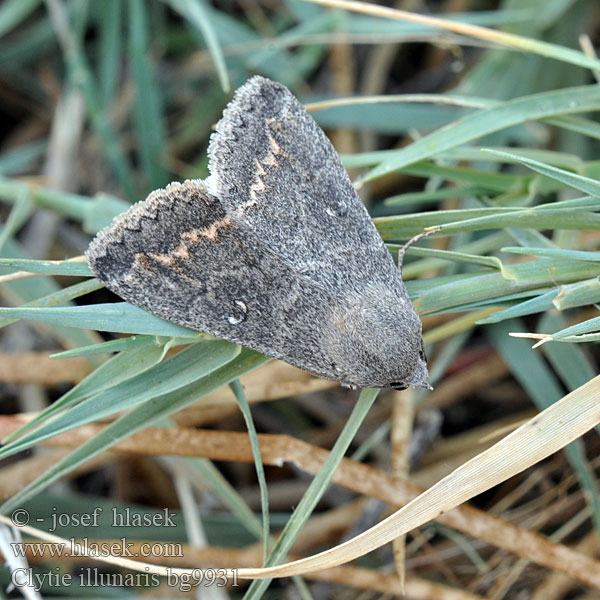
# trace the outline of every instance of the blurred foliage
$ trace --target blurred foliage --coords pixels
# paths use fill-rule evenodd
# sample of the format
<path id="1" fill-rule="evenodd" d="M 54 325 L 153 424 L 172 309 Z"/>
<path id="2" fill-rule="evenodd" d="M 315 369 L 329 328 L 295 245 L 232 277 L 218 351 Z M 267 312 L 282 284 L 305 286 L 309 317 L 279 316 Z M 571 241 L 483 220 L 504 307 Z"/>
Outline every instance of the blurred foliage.
<path id="1" fill-rule="evenodd" d="M 600 324 L 595 305 L 600 301 L 600 165 L 599 161 L 600 61 L 580 50 L 579 35 L 588 34 L 597 45 L 600 8 L 594 0 L 519 0 L 431 3 L 441 17 L 522 36 L 528 49 L 498 48 L 482 40 L 407 22 L 348 12 L 297 0 L 249 1 L 161 0 L 5 0 L 0 6 L 0 107 L 4 123 L 0 149 L 0 276 L 25 270 L 42 276 L 2 281 L 0 326 L 22 327 L 19 343 L 6 333 L 1 339 L 3 349 L 13 352 L 42 348 L 89 356 L 98 369 L 35 417 L 23 436 L 3 446 L 0 457 L 8 457 L 62 431 L 130 409 L 98 435 L 43 474 L 4 505 L 5 511 L 29 499 L 31 510 L 43 512 L 39 491 L 131 433 L 153 423 L 164 424 L 171 414 L 266 362 L 269 358 L 160 320 L 103 292 L 84 262 L 58 260 L 82 254 L 91 236 L 131 204 L 172 180 L 208 176 L 206 150 L 212 127 L 234 90 L 256 72 L 285 84 L 311 109 L 316 120 L 331 136 L 392 252 L 422 228 L 440 226 L 441 230 L 408 251 L 404 272 L 413 301 L 424 318 L 434 386 L 469 348 L 493 347 L 527 394 L 541 409 L 595 374 Z M 194 465 L 232 513 L 215 531 L 212 512 L 206 520 L 215 544 L 228 545 L 236 530 L 235 516 L 246 524 L 244 536 L 266 537 L 253 513 L 208 461 Z M 600 526 L 597 485 L 579 442 L 566 453 L 589 502 L 596 527 Z M 300 509 L 275 555 L 280 560 L 328 486 L 336 463 L 332 462 Z M 532 352 L 529 342 L 507 336 L 512 331 L 557 339 Z M 292 432 L 298 415 L 280 410 L 278 416 Z M 248 597 L 260 597 L 268 583 L 252 585 Z M 52 500 L 68 512 L 73 494 Z M 425 15 L 427 7 L 418 1 L 402 3 Z M 338 461 L 351 440 L 348 428 L 337 454 Z M 361 414 L 373 399 L 365 392 Z M 136 334 L 114 341 L 111 333 Z M 444 12 L 458 4 L 461 14 Z M 189 346 L 173 356 L 171 347 Z M 83 296 L 95 291 L 94 304 Z"/>

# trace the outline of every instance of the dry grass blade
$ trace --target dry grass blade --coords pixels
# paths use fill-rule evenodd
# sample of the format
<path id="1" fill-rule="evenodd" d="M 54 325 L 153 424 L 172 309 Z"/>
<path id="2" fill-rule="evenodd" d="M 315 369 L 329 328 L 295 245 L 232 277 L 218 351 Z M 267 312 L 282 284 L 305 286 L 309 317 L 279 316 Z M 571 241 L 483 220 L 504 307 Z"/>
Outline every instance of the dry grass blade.
<path id="1" fill-rule="evenodd" d="M 486 451 L 464 465 L 394 514 L 364 533 L 334 548 L 311 557 L 267 569 L 251 569 L 240 572 L 240 577 L 277 577 L 303 573 L 339 565 L 365 554 L 430 520 L 529 467 L 576 439 L 600 422 L 600 376 L 597 376 L 547 409 Z M 512 461 L 508 457 L 516 457 Z"/>
<path id="2" fill-rule="evenodd" d="M 50 451 L 34 455 L 2 468 L 0 472 L 0 501 L 7 499 L 18 492 L 23 487 L 35 479 L 67 455 L 69 451 L 65 449 L 54 449 Z M 99 467 L 104 466 L 116 461 L 116 454 L 105 453 L 92 459 L 69 474 L 73 478 Z"/>
<path id="3" fill-rule="evenodd" d="M 248 403 L 265 402 L 324 390 L 339 386 L 336 382 L 316 378 L 311 375 L 281 361 L 274 360 L 253 371 L 242 376 L 240 380 L 244 388 Z M 191 406 L 177 413 L 173 418 L 181 426 L 191 426 L 211 422 L 222 417 L 238 411 L 236 399 L 233 393 L 229 387 L 225 387 L 209 394 Z"/>
<path id="4" fill-rule="evenodd" d="M 23 271 L 19 271 L 17 272 L 6 275 L 0 277 L 0 284 L 7 283 L 5 282 L 13 281 L 35 277 L 39 277 L 44 274 L 38 273 L 34 273 Z"/>
<path id="5" fill-rule="evenodd" d="M 436 600 L 483 600 L 481 596 L 435 583 L 416 577 L 408 577 L 403 588 L 398 577 L 390 573 L 383 573 L 378 570 L 361 567 L 345 566 L 307 575 L 307 579 L 317 581 L 341 584 L 373 592 L 398 595 L 403 594 L 409 597 Z M 197 548 L 185 544 L 181 546 L 182 556 L 166 558 L 162 556 L 156 560 L 173 567 L 191 563 L 200 566 L 210 566 L 216 564 L 233 569 L 254 564 L 261 561 L 261 553 L 259 548 L 255 546 L 247 549 L 239 549 L 216 547 Z M 24 546 L 27 558 L 31 564 L 39 563 L 39 548 L 49 548 L 57 544 L 35 544 L 35 550 L 31 550 L 34 544 L 25 542 Z M 152 540 L 138 541 L 130 541 L 129 552 L 142 554 L 145 544 L 150 544 L 154 547 L 160 547 L 161 543 Z M 117 540 L 104 539 L 100 540 L 90 539 L 87 544 L 105 543 L 118 545 Z M 60 558 L 60 562 L 67 563 L 77 562 L 81 557 Z M 164 544 L 164 555 L 168 554 L 168 544 Z M 115 564 L 119 559 L 115 557 Z"/>
<path id="6" fill-rule="evenodd" d="M 409 445 L 413 427 L 414 409 L 414 394 L 412 390 L 394 393 L 391 435 L 392 449 L 391 459 L 392 475 L 404 479 L 408 479 L 409 471 Z M 393 552 L 396 571 L 403 587 L 406 577 L 406 569 L 405 565 L 406 555 L 406 539 L 404 534 L 393 541 Z"/>
<path id="7" fill-rule="evenodd" d="M 58 361 L 50 359 L 47 352 L 0 353 L 0 383 L 37 383 L 50 386 L 65 382 L 76 383 L 80 381 L 94 369 L 86 358 L 69 358 Z"/>
<path id="8" fill-rule="evenodd" d="M 353 0 L 304 0 L 308 2 L 385 18 L 405 21 L 442 29 L 456 33 L 469 36 L 511 48 L 538 53 L 545 56 L 549 56 L 592 69 L 598 69 L 600 62 L 595 58 L 586 56 L 585 54 L 536 40 L 505 32 L 474 25 L 449 20 L 376 5 L 371 3 Z"/>
<path id="9" fill-rule="evenodd" d="M 264 578 L 231 590 L 205 590 L 257 600 L 271 596 L 327 597 L 398 596 L 458 599 L 531 597 L 542 600 L 600 595 L 600 465 L 598 436 L 591 432 L 533 466 L 527 467 L 591 427 L 599 417 L 597 385 L 600 331 L 600 162 L 597 158 L 600 59 L 592 49 L 600 43 L 600 2 L 588 0 L 389 2 L 374 0 L 316 0 L 256 2 L 6 0 L 0 4 L 0 61 L 3 65 L 0 110 L 14 121 L 0 138 L 0 406 L 0 437 L 13 432 L 0 451 L 8 460 L 0 471 L 0 546 L 7 561 L 5 580 L 29 557 L 37 574 L 57 567 L 69 573 L 90 562 L 90 557 L 36 556 L 29 539 L 24 560 L 15 562 L 6 542 L 27 534 L 1 522 L 17 506 L 31 513 L 29 534 L 63 546 L 89 536 L 85 527 L 71 524 L 48 535 L 52 516 L 106 511 L 95 539 L 132 538 L 185 545 L 185 556 L 148 556 L 149 567 L 106 554 L 93 568 L 118 598 L 133 591 L 111 576 L 137 577 L 136 596 L 171 597 L 180 593 L 164 579 L 157 585 L 125 569 L 163 575 L 170 568 L 192 580 L 190 568 L 223 567 L 231 577 Z M 422 321 L 432 393 L 416 389 L 412 398 L 419 412 L 410 450 L 411 472 L 405 463 L 412 407 L 388 390 L 355 421 L 358 394 L 245 348 L 235 348 L 121 302 L 95 278 L 83 254 L 93 236 L 129 207 L 169 181 L 209 177 L 207 149 L 214 128 L 233 92 L 255 74 L 285 85 L 306 106 L 334 146 L 392 256 L 404 258 L 404 241 L 421 232 L 442 229 L 407 252 L 401 274 Z M 160 514 L 169 508 L 179 529 L 117 529 L 109 513 Z M 340 211 L 323 229 L 268 222 L 293 242 L 298 231 L 318 249 L 334 231 L 347 229 Z M 247 144 L 241 164 L 229 162 L 227 168 L 254 169 L 262 161 L 260 144 Z M 295 341 L 314 347 L 329 342 L 319 323 Z M 182 232 L 149 220 L 157 247 Z M 335 566 L 273 583 L 269 577 L 291 573 L 282 562 L 294 560 L 301 570 Z M 304 172 L 304 151 L 282 157 L 281 168 Z M 186 282 L 186 305 L 203 293 L 203 282 Z M 228 383 L 235 380 L 244 388 L 243 416 Z M 297 301 L 282 288 L 289 310 L 283 320 L 295 323 Z M 359 565 L 342 563 L 394 538 Z M 55 596 L 78 596 L 67 582 L 52 589 Z M 266 181 L 264 194 L 278 204 L 281 190 Z M 260 540 L 272 537 L 274 553 L 264 560 Z M 339 274 L 354 255 L 338 247 Z M 181 226 L 195 227 L 197 206 Z M 302 122 L 276 135 L 298 135 Z M 230 263 L 247 265 L 243 248 Z M 197 352 L 204 376 L 186 352 Z M 309 172 L 306 191 L 320 176 Z M 364 293 L 354 276 L 353 292 Z M 336 197 L 337 184 L 324 195 Z"/>
<path id="10" fill-rule="evenodd" d="M 373 549 L 432 519 L 555 570 L 565 573 L 577 580 L 600 589 L 600 564 L 564 546 L 469 507 L 450 509 L 551 454 L 593 427 L 600 419 L 600 376 L 590 381 L 529 421 L 496 445 L 470 461 L 418 497 L 418 488 L 365 465 L 344 458 L 335 474 L 333 481 L 348 488 L 393 504 L 409 502 L 405 507 L 361 536 L 331 550 L 291 564 L 293 569 L 302 568 L 308 563 L 307 571 L 330 567 L 336 561 L 345 562 L 365 553 L 365 548 Z M 149 428 L 114 446 L 114 450 L 150 454 L 175 454 L 187 456 L 203 456 L 216 460 L 253 461 L 250 445 L 246 434 L 230 432 Z M 289 461 L 308 472 L 317 473 L 328 455 L 326 451 L 285 435 L 264 435 L 258 435 L 263 463 L 280 466 Z M 103 427 L 87 425 L 52 439 L 46 444 L 75 446 L 99 434 Z M 21 424 L 19 419 L 5 417 L 0 420 L 0 434 L 5 436 Z M 267 574 L 264 569 L 249 569 L 238 572 L 240 577 L 256 578 Z M 282 576 L 281 570 L 289 574 L 288 564 L 266 570 Z M 517 461 L 509 461 L 506 456 L 519 457 Z M 361 546 L 354 546 L 358 538 Z"/>

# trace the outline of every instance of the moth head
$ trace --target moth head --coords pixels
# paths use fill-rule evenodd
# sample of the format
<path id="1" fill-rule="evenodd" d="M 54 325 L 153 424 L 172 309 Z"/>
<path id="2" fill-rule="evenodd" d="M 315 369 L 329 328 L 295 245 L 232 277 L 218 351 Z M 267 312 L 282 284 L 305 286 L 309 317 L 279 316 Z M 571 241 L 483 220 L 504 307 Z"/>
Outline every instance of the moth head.
<path id="1" fill-rule="evenodd" d="M 344 304 L 344 308 L 336 307 L 331 324 L 334 333 L 325 335 L 324 343 L 328 346 L 328 354 L 336 359 L 334 366 L 342 383 L 353 386 L 404 389 L 411 387 L 430 387 L 427 382 L 428 372 L 422 338 L 422 325 L 413 305 L 403 287 L 399 290 L 393 290 L 380 286 L 372 286 L 351 295 Z"/>

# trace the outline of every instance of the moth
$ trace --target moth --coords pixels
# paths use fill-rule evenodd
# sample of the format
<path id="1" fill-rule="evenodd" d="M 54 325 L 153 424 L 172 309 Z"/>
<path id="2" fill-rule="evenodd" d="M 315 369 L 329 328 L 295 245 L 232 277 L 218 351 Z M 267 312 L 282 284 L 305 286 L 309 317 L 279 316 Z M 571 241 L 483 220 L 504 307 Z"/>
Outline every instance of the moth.
<path id="1" fill-rule="evenodd" d="M 85 254 L 93 271 L 106 287 L 127 301 L 159 317 L 246 346 L 289 363 L 318 376 L 350 386 L 386 388 L 429 387 L 421 324 L 402 280 L 402 253 L 397 266 L 377 231 L 328 138 L 291 92 L 284 86 L 256 75 L 235 93 L 208 144 L 210 177 L 171 184 L 154 192 L 122 214 L 94 238 Z"/>

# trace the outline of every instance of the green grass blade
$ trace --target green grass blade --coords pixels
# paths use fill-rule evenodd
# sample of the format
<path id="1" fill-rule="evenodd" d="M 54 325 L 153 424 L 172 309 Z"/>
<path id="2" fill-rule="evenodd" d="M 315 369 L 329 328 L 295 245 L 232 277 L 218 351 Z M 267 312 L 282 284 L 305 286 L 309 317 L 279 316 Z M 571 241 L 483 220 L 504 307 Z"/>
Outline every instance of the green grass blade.
<path id="1" fill-rule="evenodd" d="M 475 254 L 482 256 L 500 248 L 504 244 L 503 240 L 511 239 L 505 231 L 500 231 L 482 237 L 466 244 L 455 245 L 454 251 L 469 254 Z M 410 279 L 416 277 L 433 269 L 443 268 L 447 266 L 447 261 L 442 258 L 429 258 L 403 264 L 402 270 L 404 279 Z M 388 247 L 401 247 L 398 245 L 388 244 Z M 409 257 L 411 248 L 408 249 Z"/>
<path id="2" fill-rule="evenodd" d="M 426 202 L 439 202 L 437 201 L 453 198 L 462 198 L 475 196 L 479 196 L 490 191 L 488 189 L 472 185 L 462 185 L 455 187 L 438 189 L 430 191 L 407 193 L 389 197 L 384 200 L 385 206 L 404 206 L 414 204 L 419 205 Z"/>
<path id="3" fill-rule="evenodd" d="M 76 385 L 18 430 L 4 439 L 2 443 L 7 444 L 39 424 L 93 395 L 98 394 L 143 373 L 160 362 L 164 355 L 164 345 L 156 345 L 148 347 L 134 348 L 120 353 L 102 364 Z"/>
<path id="4" fill-rule="evenodd" d="M 4 36 L 7 32 L 14 28 L 27 18 L 41 3 L 41 0 L 9 0 L 4 2 L 0 8 L 0 37 Z"/>
<path id="5" fill-rule="evenodd" d="M 12 267 L 20 271 L 50 275 L 73 276 L 82 276 L 93 277 L 93 273 L 89 267 L 87 261 L 83 260 L 47 261 L 18 258 L 0 258 L 0 267 Z"/>
<path id="6" fill-rule="evenodd" d="M 149 368 L 110 387 L 92 396 L 88 396 L 67 411 L 44 423 L 0 450 L 0 457 L 8 456 L 70 429 L 136 406 L 143 402 L 185 387 L 217 369 L 237 356 L 241 349 L 237 346 L 221 340 L 199 342 L 174 356 Z M 163 348 L 146 347 L 128 352 L 148 357 L 155 360 L 157 352 L 161 357 Z M 97 376 L 92 373 L 88 382 L 78 390 L 80 394 L 95 385 L 102 385 L 103 377 L 99 383 Z M 113 358 L 112 368 L 121 366 L 122 362 L 117 363 Z M 143 361 L 142 366 L 148 365 Z"/>
<path id="7" fill-rule="evenodd" d="M 600 108 L 600 89 L 596 86 L 583 86 L 540 93 L 508 101 L 491 108 L 481 110 L 460 119 L 451 125 L 438 130 L 418 140 L 396 155 L 396 159 L 382 163 L 365 176 L 361 181 L 370 181 L 406 166 L 489 134 L 526 121 L 559 115 L 597 110 Z"/>
<path id="8" fill-rule="evenodd" d="M 325 462 L 314 478 L 285 527 L 270 554 L 265 566 L 278 565 L 285 557 L 322 496 L 329 487 L 336 468 L 346 452 L 356 433 L 376 398 L 379 390 L 367 388 L 362 390 L 361 394 Z M 253 581 L 244 597 L 247 600 L 256 600 L 261 597 L 271 582 L 270 578 Z"/>
<path id="9" fill-rule="evenodd" d="M 438 177 L 444 180 L 455 182 L 459 184 L 478 186 L 488 192 L 500 193 L 505 192 L 526 192 L 531 183 L 533 177 L 529 175 L 521 175 L 505 173 L 496 173 L 463 167 L 451 167 L 428 162 L 420 162 L 403 168 L 401 172 L 411 175 L 426 177 Z"/>
<path id="10" fill-rule="evenodd" d="M 384 240 L 401 239 L 411 237 L 429 227 L 437 227 L 447 224 L 472 220 L 490 215 L 496 220 L 505 214 L 520 214 L 522 210 L 515 207 L 494 207 L 488 208 L 462 209 L 439 211 L 430 211 L 422 213 L 415 213 L 408 215 L 397 215 L 386 217 L 378 217 L 373 220 L 380 234 Z"/>
<path id="11" fill-rule="evenodd" d="M 62 4 L 56 2 L 48 3 L 50 15 L 60 41 L 69 72 L 71 80 L 77 83 L 84 95 L 89 115 L 93 125 L 102 141 L 108 159 L 115 174 L 126 193 L 132 199 L 136 197 L 133 174 L 130 163 L 121 146 L 118 138 L 110 122 L 106 107 L 101 103 L 102 96 L 91 73 L 84 50 L 70 27 L 67 14 Z"/>
<path id="12" fill-rule="evenodd" d="M 588 334 L 574 335 L 568 335 L 555 340 L 553 337 L 553 341 L 565 343 L 590 343 L 600 342 L 600 333 L 592 333 Z"/>
<path id="13" fill-rule="evenodd" d="M 59 214 L 76 220 L 82 223 L 83 228 L 87 233 L 94 234 L 102 228 L 110 224 L 115 216 L 130 208 L 130 204 L 121 199 L 108 193 L 99 192 L 92 198 L 41 187 L 34 187 L 20 181 L 0 177 L 0 199 L 12 203 L 23 193 L 29 192 L 38 206 L 48 208 Z"/>
<path id="14" fill-rule="evenodd" d="M 192 26 L 201 33 L 214 63 L 220 83 L 221 87 L 225 93 L 229 92 L 231 87 L 223 53 L 218 38 L 217 33 L 204 4 L 203 0 L 166 0 L 168 4 L 190 22 Z"/>
<path id="15" fill-rule="evenodd" d="M 5 223 L 0 234 L 0 253 L 4 245 L 9 238 L 14 236 L 27 220 L 33 212 L 34 204 L 32 197 L 27 190 L 20 194 L 17 200 L 13 206 Z"/>
<path id="16" fill-rule="evenodd" d="M 257 436 L 256 430 L 249 405 L 242 386 L 238 379 L 229 384 L 234 393 L 248 430 L 260 491 L 262 517 L 263 557 L 263 563 L 268 559 L 270 532 L 268 492 L 266 479 Z"/>
<path id="17" fill-rule="evenodd" d="M 411 256 L 415 256 L 427 258 L 434 258 L 446 261 L 450 261 L 459 263 L 470 264 L 492 268 L 498 270 L 502 270 L 503 266 L 501 261 L 496 257 L 478 255 L 446 250 L 442 250 L 427 248 L 422 248 L 413 246 L 407 249 L 407 254 Z M 392 252 L 396 252 L 403 246 L 390 244 L 388 247 Z"/>
<path id="18" fill-rule="evenodd" d="M 166 321 L 128 303 L 120 302 L 82 306 L 43 308 L 32 308 L 28 307 L 10 308 L 0 308 L 0 317 L 20 318 L 52 324 L 59 324 L 63 326 L 121 333 L 127 333 L 194 338 L 198 336 L 198 332 Z"/>
<path id="19" fill-rule="evenodd" d="M 583 334 L 587 334 L 599 331 L 600 329 L 600 317 L 594 317 L 572 326 L 562 329 L 559 331 L 551 334 L 552 339 L 559 340 L 572 336 L 579 336 Z"/>
<path id="20" fill-rule="evenodd" d="M 43 14 L 41 18 L 33 19 L 31 24 L 25 24 L 20 28 L 21 34 L 11 39 L 6 37 L 0 41 L 0 54 L 3 66 L 9 66 L 12 73 L 39 60 L 41 56 L 45 56 L 50 51 L 54 51 L 56 44 L 55 32 L 47 16 Z M 41 93 L 39 83 L 33 89 L 35 93 Z"/>
<path id="21" fill-rule="evenodd" d="M 29 278 L 6 281 L 2 282 L 2 294 L 5 299 L 14 305 L 38 301 L 57 293 L 61 299 L 61 289 L 53 279 L 44 277 Z M 99 341 L 97 334 L 88 331 L 76 330 L 59 325 L 55 325 L 49 328 L 49 333 L 55 337 L 65 347 L 75 347 L 92 343 Z M 24 248 L 13 239 L 9 239 L 5 245 L 3 255 L 7 257 L 22 259 L 26 254 Z M 0 275 L 8 275 L 8 269 L 0 264 Z M 73 291 L 66 292 L 66 298 Z"/>
<path id="22" fill-rule="evenodd" d="M 600 198 L 600 182 L 593 179 L 572 173 L 564 170 L 515 153 L 502 152 L 490 149 L 486 149 L 486 151 L 499 157 L 503 157 L 518 162 L 547 177 L 554 179 L 567 186 L 572 187 L 597 198 Z"/>
<path id="23" fill-rule="evenodd" d="M 125 337 L 100 343 L 61 352 L 50 355 L 50 358 L 60 359 L 77 357 L 125 351 L 133 348 L 151 345 L 162 345 L 163 343 L 158 337 L 149 335 L 137 335 L 135 336 Z"/>
<path id="24" fill-rule="evenodd" d="M 554 306 L 560 311 L 570 308 L 600 303 L 600 280 L 596 277 L 590 279 L 579 281 L 575 283 L 562 286 L 560 293 L 553 302 Z"/>
<path id="25" fill-rule="evenodd" d="M 397 240 L 408 239 L 427 228 L 440 226 L 440 231 L 431 235 L 435 237 L 489 229 L 516 228 L 571 230 L 600 230 L 600 214 L 570 209 L 543 209 L 536 207 L 523 210 L 508 208 L 503 210 L 498 208 L 476 209 L 461 211 L 436 211 L 389 217 L 381 217 L 373 219 L 383 240 Z M 482 216 L 473 216 L 479 211 Z"/>
<path id="26" fill-rule="evenodd" d="M 537 205 L 536 208 L 540 210 L 553 210 L 565 208 L 578 210 L 579 209 L 588 208 L 597 210 L 600 209 L 600 200 L 589 196 L 580 197 L 572 199 L 553 202 Z M 538 232 L 537 236 L 543 237 L 541 233 Z"/>
<path id="27" fill-rule="evenodd" d="M 596 376 L 597 372 L 584 351 L 575 345 L 546 343 L 541 346 L 542 351 L 569 390 L 574 390 Z M 559 314 L 548 312 L 540 320 L 537 327 L 538 332 L 543 333 L 551 330 L 564 329 L 566 325 L 565 317 Z"/>
<path id="28" fill-rule="evenodd" d="M 555 287 L 557 283 L 565 283 L 590 278 L 597 274 L 597 266 L 593 263 L 587 263 L 579 261 L 560 261 L 542 259 L 525 263 L 518 263 L 504 266 L 504 273 L 493 272 L 489 273 L 473 273 L 439 277 L 429 280 L 413 280 L 407 282 L 408 291 L 419 313 L 426 313 L 443 311 L 468 304 L 495 299 L 527 290 L 543 288 L 547 292 L 549 287 Z"/>
<path id="29" fill-rule="evenodd" d="M 558 117 L 544 119 L 544 122 L 569 131 L 580 134 L 587 137 L 600 140 L 600 125 L 598 122 L 588 119 L 576 116 L 564 116 Z"/>
<path id="30" fill-rule="evenodd" d="M 105 362 L 51 405 L 42 413 L 45 417 L 53 415 L 91 396 L 110 389 L 118 385 L 144 373 L 158 364 L 164 357 L 167 347 L 163 344 L 155 343 L 155 344 L 131 348 L 118 354 Z"/>
<path id="31" fill-rule="evenodd" d="M 196 401 L 200 398 L 270 360 L 270 358 L 253 351 L 243 349 L 237 357 L 195 382 L 169 393 L 153 398 L 152 402 L 145 402 L 106 427 L 101 433 L 79 447 L 33 482 L 24 488 L 0 507 L 0 512 L 4 513 L 17 506 L 84 462 L 136 432 L 153 424 Z"/>
<path id="32" fill-rule="evenodd" d="M 512 159 L 508 156 L 494 156 L 494 153 L 503 153 L 507 155 L 514 152 L 514 148 L 505 146 L 478 148 L 466 146 L 452 149 L 446 153 L 442 153 L 439 157 L 449 160 L 460 161 L 501 163 L 520 164 L 520 160 Z M 575 154 L 538 148 L 518 148 L 518 156 L 545 163 L 553 166 L 580 172 L 583 166 L 583 162 L 581 158 Z"/>
<path id="33" fill-rule="evenodd" d="M 31 142 L 5 151 L 0 156 L 0 175 L 4 176 L 17 175 L 30 170 L 47 150 L 47 144 L 45 140 Z"/>
<path id="34" fill-rule="evenodd" d="M 89 279 L 85 281 L 66 288 L 62 288 L 57 291 L 50 294 L 29 302 L 24 305 L 24 307 L 48 307 L 55 306 L 66 303 L 70 303 L 70 301 L 81 296 L 102 288 L 103 284 L 98 279 Z M 4 327 L 14 322 L 18 321 L 18 319 L 0 318 L 0 328 Z"/>
<path id="35" fill-rule="evenodd" d="M 38 187 L 32 186 L 22 181 L 5 177 L 0 177 L 0 199 L 6 202 L 13 203 L 19 198 L 21 194 L 30 193 L 37 205 L 44 207 L 50 208 L 58 213 L 81 221 L 84 217 L 86 204 L 89 200 L 87 197 L 79 195 L 62 192 L 48 188 Z"/>
<path id="36" fill-rule="evenodd" d="M 124 5 L 120 0 L 105 0 L 93 6 L 98 11 L 99 41 L 99 50 L 98 54 L 100 63 L 98 68 L 100 84 L 104 103 L 108 104 L 112 101 L 118 86 L 121 67 L 122 45 L 122 17 Z"/>
<path id="37" fill-rule="evenodd" d="M 350 128 L 359 131 L 367 131 L 391 135 L 395 134 L 399 135 L 408 133 L 412 128 L 421 129 L 429 129 L 433 127 L 446 126 L 462 116 L 467 111 L 471 110 L 461 106 L 444 105 L 417 103 L 394 103 L 390 102 L 376 103 L 369 102 L 350 105 L 340 105 L 316 111 L 311 111 L 317 123 L 323 128 Z M 344 165 L 348 168 L 359 166 L 363 163 L 375 164 L 381 161 L 372 159 L 380 154 L 376 151 L 365 155 L 360 154 L 355 158 L 351 155 L 344 155 Z"/>
<path id="38" fill-rule="evenodd" d="M 129 50 L 131 71 L 136 91 L 136 100 L 134 104 L 135 131 L 143 169 L 146 181 L 149 187 L 148 191 L 159 188 L 165 185 L 167 181 L 167 174 L 164 168 L 165 160 L 166 138 L 163 125 L 163 119 L 160 92 L 160 85 L 153 71 L 150 61 L 149 33 L 145 5 L 141 0 L 130 0 L 128 4 L 129 10 Z"/>
<path id="39" fill-rule="evenodd" d="M 101 229 L 111 224 L 115 216 L 119 215 L 131 206 L 122 199 L 106 193 L 97 193 L 86 205 L 82 221 L 82 226 L 85 232 L 91 234 L 95 234 Z"/>
<path id="40" fill-rule="evenodd" d="M 600 252 L 568 250 L 550 248 L 514 247 L 503 247 L 502 251 L 516 254 L 565 259 L 580 261 L 595 262 L 600 262 Z"/>
<path id="41" fill-rule="evenodd" d="M 504 320 L 542 312 L 547 310 L 553 307 L 553 301 L 559 292 L 559 289 L 553 289 L 546 293 L 540 295 L 498 312 L 484 319 L 477 321 L 476 324 L 480 325 L 496 323 Z"/>
<path id="42" fill-rule="evenodd" d="M 202 478 L 209 487 L 247 530 L 255 537 L 260 540 L 263 536 L 263 529 L 260 521 L 253 512 L 237 490 L 231 485 L 219 470 L 215 466 L 212 461 L 204 458 L 187 458 L 185 462 L 191 466 Z"/>

